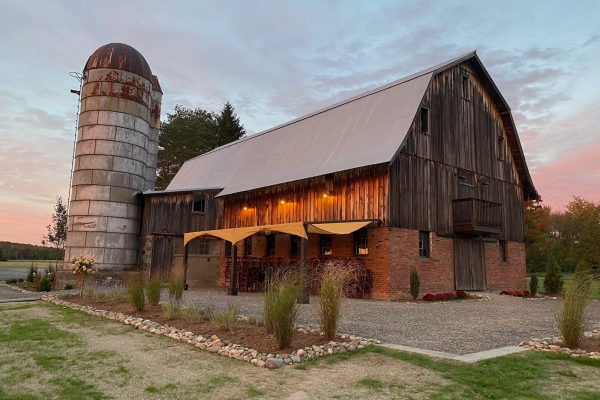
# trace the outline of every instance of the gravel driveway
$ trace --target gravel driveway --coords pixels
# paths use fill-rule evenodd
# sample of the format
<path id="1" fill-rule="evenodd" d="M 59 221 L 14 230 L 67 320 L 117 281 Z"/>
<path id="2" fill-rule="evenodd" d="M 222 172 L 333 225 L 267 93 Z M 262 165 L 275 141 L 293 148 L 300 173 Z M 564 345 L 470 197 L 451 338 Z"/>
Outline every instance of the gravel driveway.
<path id="1" fill-rule="evenodd" d="M 462 355 L 513 345 L 517 345 L 521 341 L 544 337 L 559 335 L 554 319 L 554 314 L 562 305 L 562 299 L 542 299 L 532 300 L 489 293 L 491 300 L 484 301 L 417 303 L 393 302 L 372 300 L 346 299 L 340 322 L 339 332 L 379 339 L 386 343 L 396 344 Z M 241 305 L 242 315 L 262 317 L 262 295 L 254 293 L 242 293 L 236 298 L 212 290 L 209 295 L 218 302 L 235 300 Z M 311 296 L 310 305 L 301 305 L 300 323 L 318 328 L 318 297 Z M 600 329 L 600 301 L 593 301 L 589 307 L 589 318 L 587 330 Z M 202 289 L 191 289 L 185 293 L 184 301 L 204 301 L 209 293 Z"/>
<path id="2" fill-rule="evenodd" d="M 0 284 L 0 302 L 10 301 L 14 300 L 23 299 L 40 298 L 43 293 L 39 293 L 31 292 L 23 293 L 12 288 L 8 287 L 3 284 Z"/>

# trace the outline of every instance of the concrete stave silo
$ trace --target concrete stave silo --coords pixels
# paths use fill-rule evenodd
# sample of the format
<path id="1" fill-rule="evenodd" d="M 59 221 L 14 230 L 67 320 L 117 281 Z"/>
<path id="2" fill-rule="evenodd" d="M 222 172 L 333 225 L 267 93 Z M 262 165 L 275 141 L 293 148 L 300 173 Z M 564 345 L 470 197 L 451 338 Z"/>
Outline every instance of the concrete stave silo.
<path id="1" fill-rule="evenodd" d="M 69 221 L 65 257 L 67 264 L 72 256 L 82 254 L 96 258 L 98 269 L 102 271 L 129 270 L 138 265 L 140 254 L 140 234 L 142 214 L 140 192 L 154 189 L 156 173 L 162 92 L 157 77 L 153 75 L 149 66 L 142 55 L 129 45 L 113 43 L 101 47 L 92 54 L 85 65 L 83 82 L 69 216 Z"/>

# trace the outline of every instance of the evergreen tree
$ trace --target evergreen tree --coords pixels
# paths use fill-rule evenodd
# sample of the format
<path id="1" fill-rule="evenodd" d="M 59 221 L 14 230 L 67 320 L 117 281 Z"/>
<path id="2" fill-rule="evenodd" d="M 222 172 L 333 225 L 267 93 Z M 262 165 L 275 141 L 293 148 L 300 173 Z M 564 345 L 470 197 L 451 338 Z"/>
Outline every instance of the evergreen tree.
<path id="1" fill-rule="evenodd" d="M 56 267 L 58 270 L 58 261 L 61 248 L 63 250 L 66 242 L 68 223 L 68 210 L 62 203 L 62 197 L 58 196 L 57 198 L 57 202 L 54 208 L 54 212 L 51 218 L 52 222 L 47 227 L 48 233 L 42 239 L 42 246 L 50 243 L 54 246 L 56 250 L 55 254 L 56 258 Z"/>
<path id="2" fill-rule="evenodd" d="M 548 259 L 544 281 L 544 285 L 546 294 L 557 294 L 561 292 L 563 287 L 562 271 L 559 265 L 552 256 Z"/>
<path id="3" fill-rule="evenodd" d="M 224 106 L 220 113 L 215 115 L 215 120 L 216 122 L 215 129 L 213 133 L 214 143 L 215 148 L 237 140 L 243 137 L 246 133 L 244 126 L 241 123 L 231 104 L 228 101 Z"/>

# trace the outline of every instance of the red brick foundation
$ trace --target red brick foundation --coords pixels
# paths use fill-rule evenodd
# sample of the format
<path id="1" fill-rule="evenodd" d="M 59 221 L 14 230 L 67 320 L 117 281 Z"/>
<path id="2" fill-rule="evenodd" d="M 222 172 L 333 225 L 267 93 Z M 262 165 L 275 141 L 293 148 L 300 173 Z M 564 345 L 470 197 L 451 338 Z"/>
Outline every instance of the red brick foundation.
<path id="1" fill-rule="evenodd" d="M 526 276 L 526 267 L 525 244 L 516 242 L 506 242 L 506 261 L 500 261 L 499 242 L 489 242 L 485 244 L 486 266 L 488 289 L 491 291 L 514 290 L 523 290 L 527 289 Z"/>

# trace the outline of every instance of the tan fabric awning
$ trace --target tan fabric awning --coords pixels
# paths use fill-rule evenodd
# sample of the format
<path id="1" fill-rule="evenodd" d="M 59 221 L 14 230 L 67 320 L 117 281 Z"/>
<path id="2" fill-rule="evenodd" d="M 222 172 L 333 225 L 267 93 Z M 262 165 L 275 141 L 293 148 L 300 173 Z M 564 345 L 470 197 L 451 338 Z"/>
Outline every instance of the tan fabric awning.
<path id="1" fill-rule="evenodd" d="M 368 221 L 323 223 L 307 224 L 307 229 L 304 228 L 305 223 L 301 222 L 293 223 L 268 225 L 252 227 L 236 228 L 184 233 L 184 245 L 195 238 L 203 236 L 211 236 L 220 238 L 228 241 L 232 243 L 236 243 L 256 233 L 273 231 L 291 234 L 308 239 L 307 233 L 328 234 L 348 234 L 360 229 L 374 221 Z"/>
<path id="2" fill-rule="evenodd" d="M 186 233 L 184 235 L 184 245 L 195 238 L 202 236 L 214 236 L 228 241 L 232 243 L 236 243 L 259 232 L 275 231 L 295 235 L 300 237 L 307 238 L 306 232 L 304 228 L 304 223 L 299 222 L 297 223 L 277 224 L 252 227 L 223 229 Z"/>
<path id="3" fill-rule="evenodd" d="M 360 221 L 358 222 L 346 222 L 326 223 L 308 224 L 307 229 L 309 233 L 328 234 L 348 234 L 360 229 L 371 223 L 373 221 Z"/>

